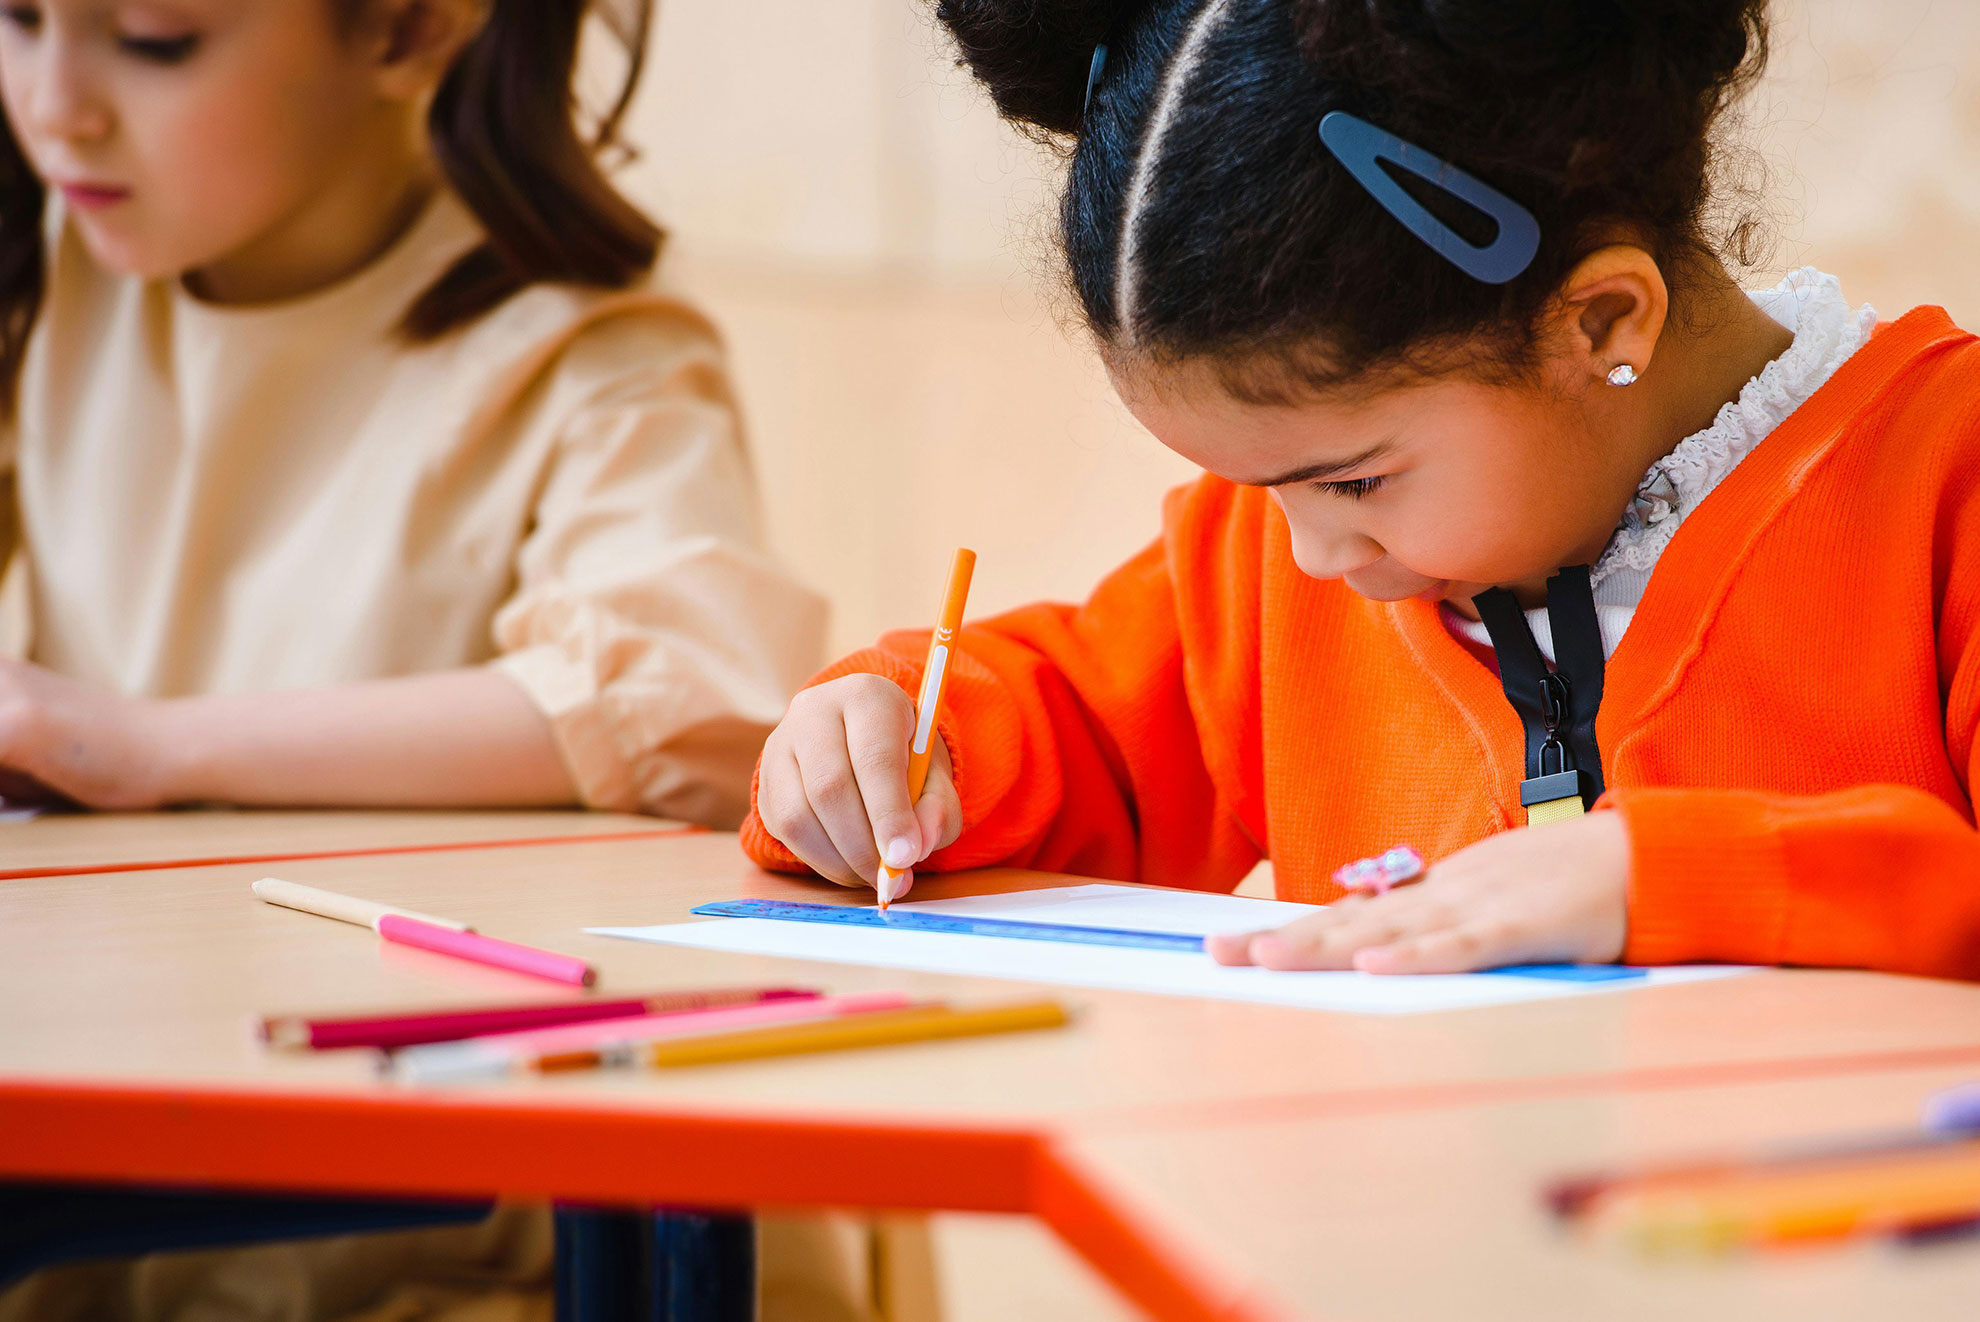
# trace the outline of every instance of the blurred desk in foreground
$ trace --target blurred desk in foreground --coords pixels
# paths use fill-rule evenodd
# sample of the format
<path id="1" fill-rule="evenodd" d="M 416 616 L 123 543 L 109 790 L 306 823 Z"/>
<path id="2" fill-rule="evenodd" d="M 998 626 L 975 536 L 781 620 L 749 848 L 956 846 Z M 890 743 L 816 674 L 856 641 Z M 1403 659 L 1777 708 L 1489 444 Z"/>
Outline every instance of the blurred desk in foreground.
<path id="1" fill-rule="evenodd" d="M 1132 1219 L 1124 1257 L 1150 1244 L 1191 1265 L 1214 1316 L 1404 1322 L 1446 1318 L 1480 1322 L 1659 1322 L 1688 1317 L 1764 1322 L 1951 1321 L 1973 1317 L 1980 1297 L 1980 1237 L 1908 1249 L 1871 1241 L 1716 1257 L 1644 1257 L 1616 1243 L 1582 1239 L 1554 1221 L 1541 1195 L 1557 1179 L 1779 1145 L 1916 1126 L 1924 1097 L 1980 1075 L 1970 1064 L 1963 1069 L 1925 1068 L 1718 1087 L 1636 1090 L 1305 1118 L 1291 1115 L 1244 1125 L 1080 1134 L 1061 1143 L 1056 1156 L 1071 1182 Z"/>

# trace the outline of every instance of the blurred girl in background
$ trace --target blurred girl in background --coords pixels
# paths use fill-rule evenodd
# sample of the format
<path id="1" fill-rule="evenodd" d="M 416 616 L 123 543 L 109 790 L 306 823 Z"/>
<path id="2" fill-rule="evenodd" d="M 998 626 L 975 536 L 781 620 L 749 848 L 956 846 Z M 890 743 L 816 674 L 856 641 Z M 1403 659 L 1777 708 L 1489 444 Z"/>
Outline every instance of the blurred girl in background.
<path id="1" fill-rule="evenodd" d="M 820 659 L 823 607 L 760 548 L 751 474 L 721 353 L 710 324 L 655 280 L 661 231 L 616 190 L 602 166 L 637 80 L 651 6 L 632 0 L 610 11 L 576 0 L 41 0 L 0 5 L 0 387 L 0 561 L 11 559 L 0 683 L 0 775 L 6 794 L 127 810 L 173 804 L 592 806 L 733 826 L 745 811 L 750 766 L 791 691 Z M 480 1226 L 81 1265 L 32 1278 L 0 1303 L 4 1317 L 433 1318 L 459 1305 L 481 1319 L 542 1309 L 551 1235 L 541 1209 L 509 1209 Z M 863 1227 L 765 1224 L 766 1315 L 856 1319 Z M 609 105 L 589 116 L 574 105 L 573 78 L 588 22 L 617 39 L 626 73 Z"/>
<path id="2" fill-rule="evenodd" d="M 0 365 L 11 405 L 0 462 L 13 487 L 0 549 L 16 549 L 13 663 L 0 666 L 0 761 L 13 789 L 123 810 L 199 801 L 301 805 L 580 805 L 732 824 L 742 814 L 754 751 L 820 648 L 822 607 L 759 549 L 749 468 L 717 341 L 708 323 L 653 280 L 661 233 L 600 171 L 637 77 L 647 6 L 616 15 L 629 69 L 617 98 L 586 127 L 572 116 L 572 80 L 586 0 L 172 0 L 168 3 L 50 0 L 0 7 L 0 78 L 9 133 L 0 144 Z"/>

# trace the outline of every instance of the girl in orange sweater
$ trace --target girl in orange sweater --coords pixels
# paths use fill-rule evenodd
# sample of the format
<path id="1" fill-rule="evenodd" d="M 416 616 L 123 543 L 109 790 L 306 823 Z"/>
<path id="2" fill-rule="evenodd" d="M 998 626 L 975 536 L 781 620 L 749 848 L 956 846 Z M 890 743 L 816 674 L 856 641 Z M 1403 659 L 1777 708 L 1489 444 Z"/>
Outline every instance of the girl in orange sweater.
<path id="1" fill-rule="evenodd" d="M 1270 856 L 1282 897 L 1335 904 L 1281 930 L 1215 942 L 1221 961 L 1390 973 L 1466 970 L 1509 962 L 1735 960 L 1980 976 L 1980 857 L 1971 796 L 1980 688 L 1980 347 L 1933 308 L 1882 324 L 1813 270 L 1748 295 L 1726 269 L 1750 227 L 1708 228 L 1720 113 L 1765 57 L 1765 0 L 1663 0 L 1565 5 L 1539 0 L 1156 0 L 1122 3 L 949 0 L 938 11 L 1007 117 L 1071 144 L 1061 221 L 1072 284 L 1121 397 L 1157 437 L 1210 473 L 1169 500 L 1163 535 L 1078 606 L 1034 605 L 963 632 L 929 790 L 911 810 L 903 775 L 920 640 L 901 635 L 839 664 L 797 700 L 765 751 L 745 843 L 763 863 L 869 884 L 880 864 L 940 869 L 1001 863 L 1220 890 Z M 1420 885 L 1343 900 L 1333 870 L 1402 839 L 1433 861 Z"/>

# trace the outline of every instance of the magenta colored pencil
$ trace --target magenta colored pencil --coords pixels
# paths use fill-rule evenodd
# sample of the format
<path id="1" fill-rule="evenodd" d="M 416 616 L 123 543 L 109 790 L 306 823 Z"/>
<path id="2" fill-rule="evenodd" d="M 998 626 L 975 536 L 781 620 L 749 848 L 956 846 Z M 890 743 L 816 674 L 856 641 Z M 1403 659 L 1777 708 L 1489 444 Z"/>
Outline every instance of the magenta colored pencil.
<path id="1" fill-rule="evenodd" d="M 376 930 L 384 939 L 487 965 L 563 983 L 590 987 L 595 981 L 596 973 L 587 962 L 574 957 L 473 933 L 457 931 L 388 912 L 377 919 Z"/>
<path id="2" fill-rule="evenodd" d="M 604 1044 L 657 1040 L 849 1014 L 905 1008 L 913 1002 L 907 993 L 885 991 L 854 993 L 795 1001 L 714 1008 L 690 1014 L 645 1016 L 604 1022 L 567 1025 L 473 1039 L 472 1046 L 510 1052 L 522 1056 L 588 1049 Z"/>
<path id="3" fill-rule="evenodd" d="M 314 1018 L 298 1015 L 267 1016 L 260 1022 L 261 1037 L 277 1048 L 322 1050 L 358 1047 L 389 1049 L 501 1033 L 580 1023 L 689 1012 L 713 1008 L 818 997 L 816 990 L 787 987 L 740 987 L 677 990 L 643 997 L 539 1003 L 458 1010 L 416 1011 L 358 1016 Z"/>

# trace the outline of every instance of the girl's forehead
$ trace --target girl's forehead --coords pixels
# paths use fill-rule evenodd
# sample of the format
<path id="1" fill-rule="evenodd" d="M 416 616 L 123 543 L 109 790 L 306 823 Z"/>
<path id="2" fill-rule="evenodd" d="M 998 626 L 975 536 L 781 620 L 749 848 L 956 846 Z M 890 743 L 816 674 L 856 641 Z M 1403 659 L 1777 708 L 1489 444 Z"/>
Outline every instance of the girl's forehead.
<path id="1" fill-rule="evenodd" d="M 1312 386 L 1281 379 L 1262 380 L 1253 374 L 1207 360 L 1186 360 L 1175 363 L 1142 361 L 1109 361 L 1108 372 L 1116 391 L 1132 411 L 1174 418 L 1188 417 L 1232 428 L 1281 430 L 1308 426 L 1337 429 L 1391 428 L 1411 416 L 1438 412 L 1447 407 L 1475 406 L 1497 391 L 1464 377 L 1400 374 L 1329 386 Z"/>
<path id="2" fill-rule="evenodd" d="M 1309 465 L 1321 451 L 1323 459 L 1396 448 L 1401 414 L 1396 401 L 1334 401 L 1316 396 L 1271 403 L 1242 399 L 1210 372 L 1195 372 L 1149 381 L 1146 372 L 1115 376 L 1116 385 L 1126 406 L 1159 440 L 1205 466 L 1250 485 L 1273 485 L 1276 474 Z"/>
<path id="3" fill-rule="evenodd" d="M 1307 391 L 1281 399 L 1247 398 L 1210 365 L 1109 364 L 1110 376 L 1129 411 L 1165 445 L 1202 466 L 1245 485 L 1272 486 L 1360 473 L 1388 464 L 1411 463 L 1470 444 L 1495 444 L 1489 438 L 1554 428 L 1546 399 L 1534 390 L 1458 377 L 1399 376 L 1376 387 Z"/>

